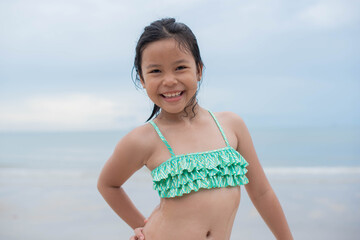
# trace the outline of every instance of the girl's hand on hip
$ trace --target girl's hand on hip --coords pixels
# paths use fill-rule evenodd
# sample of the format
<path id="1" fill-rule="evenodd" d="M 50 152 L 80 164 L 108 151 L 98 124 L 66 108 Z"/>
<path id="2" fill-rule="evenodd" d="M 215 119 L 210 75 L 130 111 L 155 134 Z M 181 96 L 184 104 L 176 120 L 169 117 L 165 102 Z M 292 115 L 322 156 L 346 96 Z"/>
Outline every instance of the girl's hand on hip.
<path id="1" fill-rule="evenodd" d="M 136 234 L 129 239 L 131 240 L 145 240 L 145 238 L 142 232 L 143 231 L 143 227 L 139 227 L 139 228 L 134 229 L 134 234 Z M 148 220 L 149 219 L 145 219 L 144 222 L 146 224 Z"/>
<path id="2" fill-rule="evenodd" d="M 145 240 L 145 238 L 142 232 L 143 228 L 141 227 L 142 228 L 138 228 L 134 229 L 134 234 L 136 234 L 129 239 L 131 240 Z"/>

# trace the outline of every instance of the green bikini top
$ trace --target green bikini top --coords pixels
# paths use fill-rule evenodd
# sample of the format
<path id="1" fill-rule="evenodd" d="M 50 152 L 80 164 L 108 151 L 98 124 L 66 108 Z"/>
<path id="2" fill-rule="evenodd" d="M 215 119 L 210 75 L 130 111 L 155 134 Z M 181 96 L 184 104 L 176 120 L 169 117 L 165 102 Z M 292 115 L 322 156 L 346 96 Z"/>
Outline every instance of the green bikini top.
<path id="1" fill-rule="evenodd" d="M 212 112 L 209 111 L 217 125 L 224 139 L 227 146 L 220 149 L 202 152 L 185 154 L 179 155 L 175 155 L 172 149 L 154 122 L 150 121 L 157 133 L 168 149 L 172 157 L 151 171 L 153 181 L 153 188 L 158 191 L 160 198 L 170 198 L 190 193 L 192 191 L 196 192 L 203 188 L 207 189 L 241 185 L 247 184 L 249 181 L 246 176 L 248 163 L 228 142 L 223 130 Z"/>

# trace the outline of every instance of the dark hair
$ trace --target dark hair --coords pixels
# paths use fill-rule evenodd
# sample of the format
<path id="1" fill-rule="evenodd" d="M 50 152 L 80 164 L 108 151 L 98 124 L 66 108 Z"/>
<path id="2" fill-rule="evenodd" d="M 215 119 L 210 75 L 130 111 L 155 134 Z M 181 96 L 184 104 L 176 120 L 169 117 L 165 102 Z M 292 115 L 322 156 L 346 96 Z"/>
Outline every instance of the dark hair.
<path id="1" fill-rule="evenodd" d="M 196 65 L 200 71 L 203 67 L 203 63 L 201 58 L 199 49 L 195 35 L 193 33 L 189 27 L 182 23 L 176 22 L 175 18 L 164 18 L 153 22 L 148 26 L 146 26 L 137 43 L 133 70 L 135 67 L 136 73 L 135 80 L 133 79 L 134 82 L 137 87 L 141 87 L 140 82 L 143 78 L 141 66 L 142 58 L 142 53 L 146 46 L 151 43 L 160 40 L 173 38 L 179 43 L 179 47 L 182 47 L 193 55 Z M 148 121 L 159 114 L 160 107 L 154 104 L 153 110 L 150 116 L 147 120 Z M 195 103 L 196 99 L 197 91 L 187 106 L 188 107 L 194 105 L 192 110 L 194 114 L 194 108 L 197 103 Z"/>

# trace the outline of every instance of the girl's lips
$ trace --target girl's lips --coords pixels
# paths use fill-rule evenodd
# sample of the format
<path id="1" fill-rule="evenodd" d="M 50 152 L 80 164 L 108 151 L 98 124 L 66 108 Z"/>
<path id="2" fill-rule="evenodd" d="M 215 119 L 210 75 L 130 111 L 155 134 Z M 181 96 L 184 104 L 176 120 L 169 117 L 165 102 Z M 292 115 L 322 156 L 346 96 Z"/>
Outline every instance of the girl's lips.
<path id="1" fill-rule="evenodd" d="M 162 96 L 168 98 L 172 97 L 176 97 L 182 94 L 182 91 L 171 91 L 173 92 L 168 92 L 161 94 Z"/>
<path id="2" fill-rule="evenodd" d="M 183 91 L 177 91 L 175 92 L 167 93 L 161 94 L 161 95 L 165 101 L 169 102 L 173 102 L 177 101 L 181 99 L 183 94 Z"/>

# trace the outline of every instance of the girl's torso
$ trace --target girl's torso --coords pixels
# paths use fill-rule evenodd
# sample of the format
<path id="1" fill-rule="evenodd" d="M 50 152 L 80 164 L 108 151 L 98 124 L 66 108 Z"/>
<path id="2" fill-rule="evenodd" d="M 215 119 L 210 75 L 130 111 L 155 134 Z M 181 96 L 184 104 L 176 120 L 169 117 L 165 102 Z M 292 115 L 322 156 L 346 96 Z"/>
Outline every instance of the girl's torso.
<path id="1" fill-rule="evenodd" d="M 158 206 L 150 216 L 143 230 L 144 235 L 146 240 L 199 240 L 226 240 L 230 239 L 230 235 L 240 200 L 240 186 L 234 187 L 207 189 L 203 189 L 180 197 L 170 198 L 163 198 Z"/>
<path id="2" fill-rule="evenodd" d="M 234 220 L 240 200 L 240 186 L 223 188 L 201 189 L 197 192 L 191 192 L 180 197 L 166 198 L 162 198 L 159 206 L 154 210 L 144 228 L 145 240 L 179 239 L 198 240 L 204 239 L 223 240 L 229 239 Z M 165 125 L 160 125 L 161 131 L 176 155 L 190 153 L 209 151 L 223 148 L 228 144 L 236 149 L 237 143 L 237 139 L 235 134 L 227 124 L 225 120 L 220 119 L 223 131 L 226 136 L 228 143 L 225 143 L 222 135 L 217 125 L 208 112 L 202 108 L 200 118 L 197 124 L 185 127 L 172 127 Z M 151 171 L 164 162 L 169 158 L 169 151 L 163 142 L 158 138 L 154 145 L 154 150 L 146 165 Z"/>

